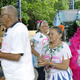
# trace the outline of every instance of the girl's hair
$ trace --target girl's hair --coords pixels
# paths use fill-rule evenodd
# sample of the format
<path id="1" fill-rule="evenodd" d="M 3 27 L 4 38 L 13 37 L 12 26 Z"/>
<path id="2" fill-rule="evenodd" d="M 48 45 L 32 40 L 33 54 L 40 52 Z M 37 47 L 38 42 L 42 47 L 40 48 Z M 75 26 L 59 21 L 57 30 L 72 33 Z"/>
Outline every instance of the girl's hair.
<path id="1" fill-rule="evenodd" d="M 65 38 L 64 31 L 62 31 L 62 29 L 60 27 L 56 26 L 55 26 L 50 29 L 54 29 L 59 33 L 57 34 L 62 34 L 61 40 L 64 41 L 65 41 Z"/>

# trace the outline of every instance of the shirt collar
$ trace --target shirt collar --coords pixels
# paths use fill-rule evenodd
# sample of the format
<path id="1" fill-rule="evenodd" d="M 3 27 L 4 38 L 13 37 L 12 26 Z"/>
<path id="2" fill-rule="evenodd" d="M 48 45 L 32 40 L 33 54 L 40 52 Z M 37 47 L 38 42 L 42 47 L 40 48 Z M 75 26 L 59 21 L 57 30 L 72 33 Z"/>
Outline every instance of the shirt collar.
<path id="1" fill-rule="evenodd" d="M 18 21 L 14 23 L 9 27 L 11 28 L 15 26 L 13 25 L 15 25 L 19 22 L 21 21 Z"/>
<path id="2" fill-rule="evenodd" d="M 21 21 L 18 21 L 14 23 L 9 27 L 11 28 L 15 26 L 13 25 L 15 25 L 19 22 Z M 7 32 L 7 29 L 4 31 Z"/>

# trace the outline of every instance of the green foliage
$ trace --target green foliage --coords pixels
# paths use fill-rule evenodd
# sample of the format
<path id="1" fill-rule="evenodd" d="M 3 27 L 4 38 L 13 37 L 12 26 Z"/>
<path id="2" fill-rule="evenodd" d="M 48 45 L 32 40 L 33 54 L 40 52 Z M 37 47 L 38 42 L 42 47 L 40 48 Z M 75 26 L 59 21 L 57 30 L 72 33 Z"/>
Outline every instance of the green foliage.
<path id="1" fill-rule="evenodd" d="M 63 26 L 68 26 L 67 30 L 66 28 L 67 34 L 67 41 L 69 41 L 69 40 L 74 34 L 77 30 L 78 26 L 79 27 L 76 22 L 76 19 L 75 21 L 71 22 L 73 21 L 67 22 L 62 23 L 65 25 Z"/>
<path id="2" fill-rule="evenodd" d="M 64 10 L 69 9 L 68 0 L 58 0 L 58 2 L 55 2 L 54 7 L 55 10 Z M 56 7 L 56 5 L 57 5 L 57 6 Z"/>
<path id="3" fill-rule="evenodd" d="M 28 1 L 28 5 L 25 7 L 28 9 L 27 12 L 31 20 L 36 20 L 34 21 L 41 20 L 46 20 L 50 23 L 52 23 L 55 12 L 53 7 L 54 3 L 58 0 L 51 1 L 53 0 L 45 0 L 39 1 L 41 0 L 34 0 L 36 1 L 32 0 L 32 2 Z"/>
<path id="4" fill-rule="evenodd" d="M 80 0 L 75 0 L 74 7 L 75 9 L 79 9 L 80 7 Z"/>
<path id="5" fill-rule="evenodd" d="M 37 20 L 47 20 L 49 24 L 49 26 L 52 26 L 52 23 L 55 16 L 55 11 L 58 10 L 64 10 L 69 9 L 69 0 L 21 0 L 21 13 L 22 21 L 25 25 L 26 24 L 29 22 L 31 28 L 32 26 L 32 29 L 35 29 L 36 24 Z M 1 7 L 7 5 L 13 5 L 17 8 L 16 4 L 17 6 L 16 0 L 0 0 L 0 10 L 1 12 Z M 79 8 L 80 6 L 80 1 L 79 0 L 77 1 L 75 0 L 75 8 Z"/>
<path id="6" fill-rule="evenodd" d="M 55 4 L 55 2 L 57 2 L 58 0 L 54 0 L 54 1 L 53 0 L 22 0 L 22 7 L 21 8 L 22 8 L 22 18 L 24 18 L 26 20 L 26 24 L 28 22 L 28 20 L 31 20 L 32 22 L 31 23 L 33 22 L 34 24 L 32 26 L 36 25 L 37 20 L 47 20 L 49 24 L 50 23 L 52 25 L 52 22 L 55 15 L 55 11 L 54 11 L 54 4 Z M 25 5 L 25 6 L 24 5 Z M 24 7 L 23 6 L 24 6 Z M 34 22 L 35 22 L 35 23 Z"/>
<path id="7" fill-rule="evenodd" d="M 76 23 L 76 19 L 70 27 L 69 25 L 68 32 L 68 38 L 71 38 L 77 30 L 78 26 L 79 27 Z"/>
<path id="8" fill-rule="evenodd" d="M 80 26 L 80 24 L 79 20 L 76 20 L 77 25 Z"/>
<path id="9" fill-rule="evenodd" d="M 1 11 L 1 7 L 8 5 L 12 5 L 16 6 L 16 0 L 0 0 L 0 13 Z"/>

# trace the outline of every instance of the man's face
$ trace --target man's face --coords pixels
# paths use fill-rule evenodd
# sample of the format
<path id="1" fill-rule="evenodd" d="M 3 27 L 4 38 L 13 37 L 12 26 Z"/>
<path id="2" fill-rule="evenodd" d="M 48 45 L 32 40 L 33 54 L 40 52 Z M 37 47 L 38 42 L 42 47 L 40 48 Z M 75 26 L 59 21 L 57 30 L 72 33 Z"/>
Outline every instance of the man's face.
<path id="1" fill-rule="evenodd" d="M 1 24 L 6 27 L 7 27 L 8 21 L 8 14 L 7 14 L 5 9 L 2 9 L 1 12 Z"/>

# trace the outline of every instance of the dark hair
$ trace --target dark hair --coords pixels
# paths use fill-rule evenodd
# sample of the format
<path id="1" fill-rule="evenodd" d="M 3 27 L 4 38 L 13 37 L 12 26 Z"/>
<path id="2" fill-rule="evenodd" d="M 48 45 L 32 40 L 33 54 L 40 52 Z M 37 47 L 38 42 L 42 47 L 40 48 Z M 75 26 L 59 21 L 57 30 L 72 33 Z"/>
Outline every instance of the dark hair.
<path id="1" fill-rule="evenodd" d="M 43 21 L 41 21 L 39 25 L 40 28 Z M 36 32 L 36 33 L 40 32 L 40 30 L 39 28 Z"/>
<path id="2" fill-rule="evenodd" d="M 43 21 L 41 21 L 39 25 L 40 28 Z"/>
<path id="3" fill-rule="evenodd" d="M 56 26 L 55 26 L 50 29 L 54 29 L 59 33 L 57 34 L 62 34 L 61 40 L 64 41 L 65 41 L 64 31 L 62 31 L 62 29 L 60 27 Z"/>
<path id="4" fill-rule="evenodd" d="M 41 32 L 40 29 L 36 31 L 36 33 Z"/>

